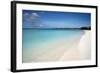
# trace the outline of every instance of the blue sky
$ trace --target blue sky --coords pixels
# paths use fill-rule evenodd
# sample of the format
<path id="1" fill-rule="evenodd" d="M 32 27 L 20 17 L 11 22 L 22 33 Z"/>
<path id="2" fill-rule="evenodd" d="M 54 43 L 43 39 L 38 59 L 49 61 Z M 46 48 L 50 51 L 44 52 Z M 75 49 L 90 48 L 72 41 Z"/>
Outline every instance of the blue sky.
<path id="1" fill-rule="evenodd" d="M 89 13 L 83 13 L 69 12 L 62 12 L 48 11 L 42 11 L 28 10 L 23 10 L 23 28 L 76 28 L 85 27 L 89 27 L 91 24 L 91 14 Z"/>

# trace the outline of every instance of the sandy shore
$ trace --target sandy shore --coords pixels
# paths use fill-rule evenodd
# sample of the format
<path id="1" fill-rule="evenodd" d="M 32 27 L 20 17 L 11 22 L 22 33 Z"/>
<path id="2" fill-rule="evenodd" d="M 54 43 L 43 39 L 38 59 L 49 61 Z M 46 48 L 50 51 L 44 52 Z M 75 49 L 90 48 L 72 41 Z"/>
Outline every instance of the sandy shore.
<path id="1" fill-rule="evenodd" d="M 91 51 L 90 53 L 91 49 L 91 40 L 89 39 L 91 39 L 90 35 L 90 31 L 85 31 L 85 33 L 81 38 L 79 42 L 80 43 L 78 43 L 72 46 L 74 47 L 70 48 L 70 50 L 65 52 L 63 56 L 62 56 L 60 60 L 66 61 L 67 60 L 77 60 L 90 59 L 91 57 Z"/>

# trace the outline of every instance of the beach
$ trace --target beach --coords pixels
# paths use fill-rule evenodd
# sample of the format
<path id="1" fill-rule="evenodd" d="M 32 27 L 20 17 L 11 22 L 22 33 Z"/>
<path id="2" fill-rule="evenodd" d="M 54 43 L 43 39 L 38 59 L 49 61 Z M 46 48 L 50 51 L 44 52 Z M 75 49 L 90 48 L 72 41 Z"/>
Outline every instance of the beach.
<path id="1" fill-rule="evenodd" d="M 27 31 L 28 34 L 26 36 L 26 31 L 24 32 L 24 36 L 25 36 L 23 40 L 24 44 L 23 42 L 23 61 L 24 63 L 31 62 L 46 62 L 61 61 L 66 61 L 81 60 L 90 59 L 91 55 L 90 54 L 91 49 L 90 48 L 91 44 L 90 46 L 90 32 L 89 30 L 71 31 L 44 31 L 43 32 L 39 31 L 38 30 L 38 35 L 36 31 L 33 32 L 36 32 L 32 35 L 33 31 L 31 29 L 32 33 L 29 34 Z"/>

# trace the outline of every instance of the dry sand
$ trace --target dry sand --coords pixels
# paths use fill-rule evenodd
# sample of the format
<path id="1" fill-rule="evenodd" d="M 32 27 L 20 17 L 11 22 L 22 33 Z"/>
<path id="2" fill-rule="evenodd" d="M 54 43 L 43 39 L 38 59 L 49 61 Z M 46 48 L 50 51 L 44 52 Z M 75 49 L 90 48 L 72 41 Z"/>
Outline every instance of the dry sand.
<path id="1" fill-rule="evenodd" d="M 89 39 L 91 39 L 90 35 L 90 31 L 85 31 L 85 32 L 84 36 L 82 36 L 79 42 L 79 44 L 78 42 L 75 46 L 74 44 L 72 48 L 70 48 L 70 50 L 65 52 L 63 56 L 62 56 L 60 60 L 66 61 L 67 60 L 84 60 L 82 59 L 86 60 L 84 59 L 90 59 L 91 57 L 91 40 Z"/>

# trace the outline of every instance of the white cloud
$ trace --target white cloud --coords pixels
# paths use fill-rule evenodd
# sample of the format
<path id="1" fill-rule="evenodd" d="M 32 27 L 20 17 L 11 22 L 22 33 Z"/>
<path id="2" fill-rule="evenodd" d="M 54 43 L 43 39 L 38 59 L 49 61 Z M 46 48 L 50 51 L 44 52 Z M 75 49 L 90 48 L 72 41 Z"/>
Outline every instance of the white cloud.
<path id="1" fill-rule="evenodd" d="M 39 17 L 40 16 L 36 13 L 32 13 L 33 16 Z"/>
<path id="2" fill-rule="evenodd" d="M 28 13 L 24 13 L 25 16 L 30 15 Z"/>
<path id="3" fill-rule="evenodd" d="M 32 21 L 40 16 L 36 13 L 32 13 L 30 17 L 28 18 Z"/>

